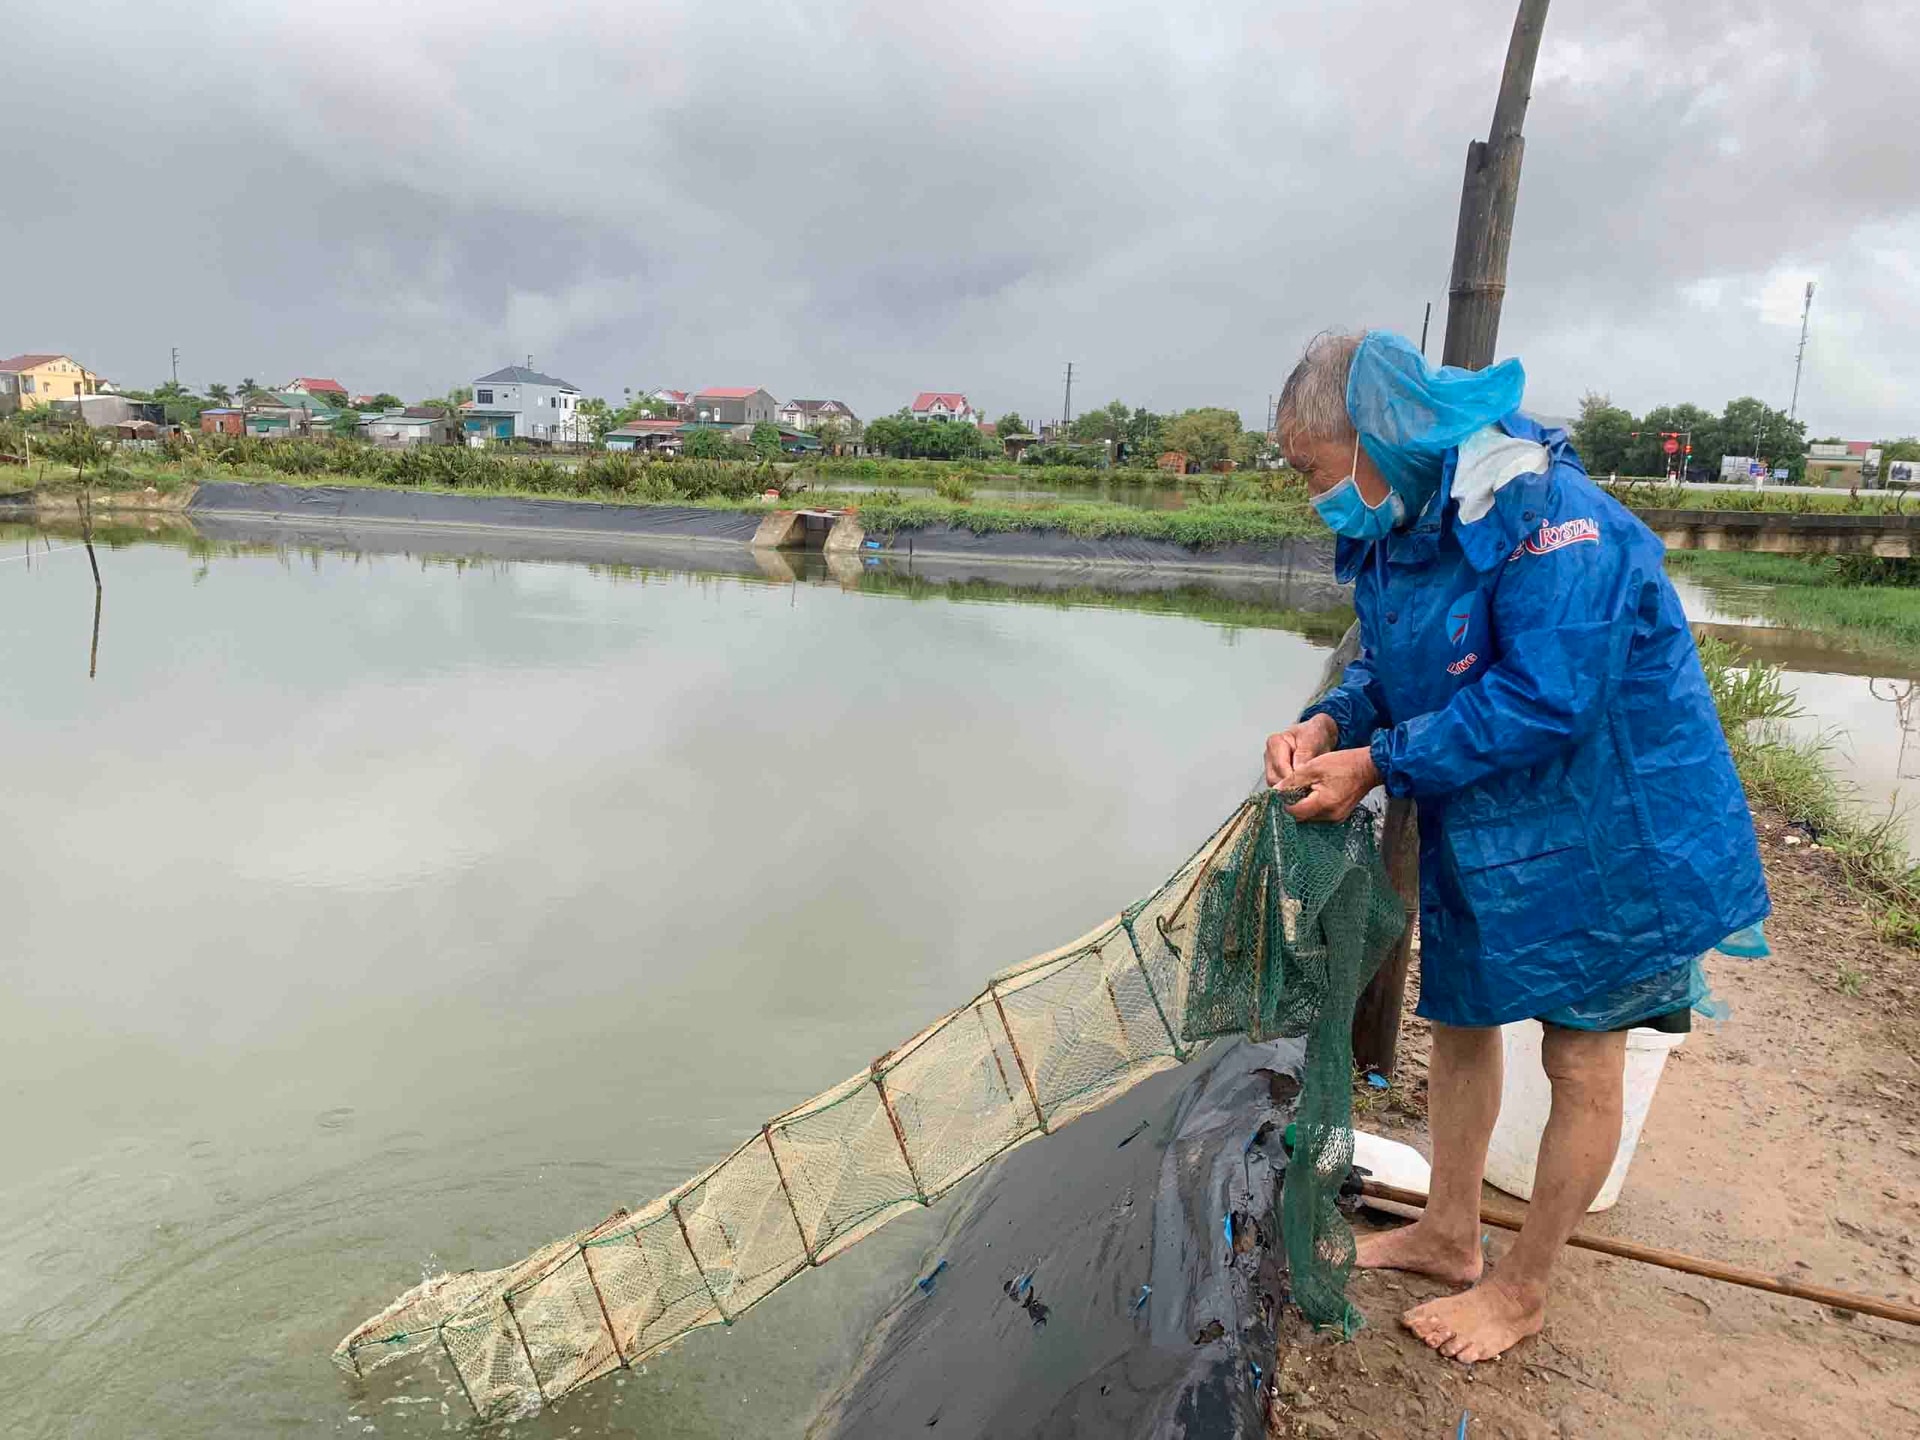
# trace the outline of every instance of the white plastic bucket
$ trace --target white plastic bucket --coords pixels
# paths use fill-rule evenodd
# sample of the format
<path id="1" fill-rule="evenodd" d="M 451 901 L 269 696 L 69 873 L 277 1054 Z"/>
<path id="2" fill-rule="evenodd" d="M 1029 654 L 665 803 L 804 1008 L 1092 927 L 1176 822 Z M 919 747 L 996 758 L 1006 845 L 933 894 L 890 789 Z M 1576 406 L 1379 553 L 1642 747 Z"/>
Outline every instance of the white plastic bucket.
<path id="1" fill-rule="evenodd" d="M 1504 1080 L 1501 1109 L 1489 1146 L 1485 1179 L 1498 1188 L 1522 1199 L 1532 1198 L 1538 1148 L 1549 1114 L 1552 1092 L 1541 1062 L 1542 1025 L 1533 1019 L 1503 1026 Z M 1588 1213 L 1606 1210 L 1617 1202 L 1670 1051 L 1685 1041 L 1686 1036 L 1636 1028 L 1627 1033 L 1621 1135 L 1613 1165 Z"/>

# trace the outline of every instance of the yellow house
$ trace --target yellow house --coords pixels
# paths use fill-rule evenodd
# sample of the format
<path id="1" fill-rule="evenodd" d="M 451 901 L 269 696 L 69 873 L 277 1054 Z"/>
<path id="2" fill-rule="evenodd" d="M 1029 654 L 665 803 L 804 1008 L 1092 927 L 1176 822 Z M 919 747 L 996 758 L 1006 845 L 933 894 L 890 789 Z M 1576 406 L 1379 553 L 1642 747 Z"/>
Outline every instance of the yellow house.
<path id="1" fill-rule="evenodd" d="M 98 377 L 68 356 L 56 354 L 21 354 L 0 360 L 0 415 L 15 410 L 31 410 L 59 399 L 70 399 L 98 392 Z"/>

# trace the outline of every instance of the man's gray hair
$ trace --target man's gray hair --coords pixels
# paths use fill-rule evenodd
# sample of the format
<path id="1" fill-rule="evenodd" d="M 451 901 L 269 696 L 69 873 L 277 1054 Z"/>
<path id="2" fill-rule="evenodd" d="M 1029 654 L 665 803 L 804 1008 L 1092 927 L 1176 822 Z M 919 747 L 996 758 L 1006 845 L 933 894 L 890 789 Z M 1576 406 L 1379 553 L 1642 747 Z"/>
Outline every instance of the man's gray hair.
<path id="1" fill-rule="evenodd" d="M 1311 339 L 1284 385 L 1277 410 L 1275 437 L 1284 449 L 1301 442 L 1350 441 L 1355 433 L 1345 402 L 1350 369 L 1362 336 L 1328 329 Z"/>

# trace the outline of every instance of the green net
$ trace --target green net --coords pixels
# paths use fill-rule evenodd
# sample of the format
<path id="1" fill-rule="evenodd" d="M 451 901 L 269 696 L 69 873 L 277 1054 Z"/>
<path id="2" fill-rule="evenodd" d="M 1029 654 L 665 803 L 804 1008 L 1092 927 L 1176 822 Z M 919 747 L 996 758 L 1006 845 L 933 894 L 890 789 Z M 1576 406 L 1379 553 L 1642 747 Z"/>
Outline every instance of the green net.
<path id="1" fill-rule="evenodd" d="M 981 993 L 830 1091 L 773 1119 L 720 1163 L 636 1211 L 624 1210 L 505 1269 L 437 1276 L 408 1292 L 339 1343 L 334 1359 L 357 1373 L 430 1348 L 450 1363 L 469 1402 L 485 1418 L 524 1413 L 604 1373 L 636 1364 L 701 1326 L 730 1323 L 781 1285 L 838 1254 L 908 1208 L 930 1204 L 995 1157 L 1093 1110 L 1221 1035 L 1306 1036 L 1307 1060 L 1280 1209 L 1294 1298 L 1310 1321 L 1350 1328 L 1357 1322 L 1344 1297 L 1354 1242 L 1335 1201 L 1351 1160 L 1351 1021 L 1360 992 L 1405 923 L 1363 813 L 1344 823 L 1300 825 L 1264 790 L 1247 800 L 1155 893 L 1069 945 L 997 974 Z"/>

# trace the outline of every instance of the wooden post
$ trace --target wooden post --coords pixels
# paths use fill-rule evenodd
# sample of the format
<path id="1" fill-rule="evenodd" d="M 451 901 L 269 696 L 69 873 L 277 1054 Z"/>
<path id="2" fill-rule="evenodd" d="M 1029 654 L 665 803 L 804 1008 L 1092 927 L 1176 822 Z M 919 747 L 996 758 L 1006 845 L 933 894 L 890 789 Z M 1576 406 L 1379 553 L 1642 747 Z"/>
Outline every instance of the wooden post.
<path id="1" fill-rule="evenodd" d="M 1506 270 L 1524 146 L 1522 130 L 1549 0 L 1520 0 L 1488 140 L 1469 144 L 1449 290 L 1449 304 L 1442 363 L 1479 370 L 1492 363 L 1505 288 Z"/>
<path id="2" fill-rule="evenodd" d="M 1488 139 L 1469 144 L 1451 275 L 1442 363 L 1469 369 L 1485 368 L 1494 360 L 1524 145 L 1522 130 L 1549 0 L 1520 0 Z M 1356 1066 L 1393 1078 L 1414 923 L 1419 910 L 1418 827 L 1411 801 L 1390 800 L 1382 833 L 1382 858 L 1409 916 L 1408 927 L 1362 995 L 1355 1016 L 1352 1045 Z"/>

